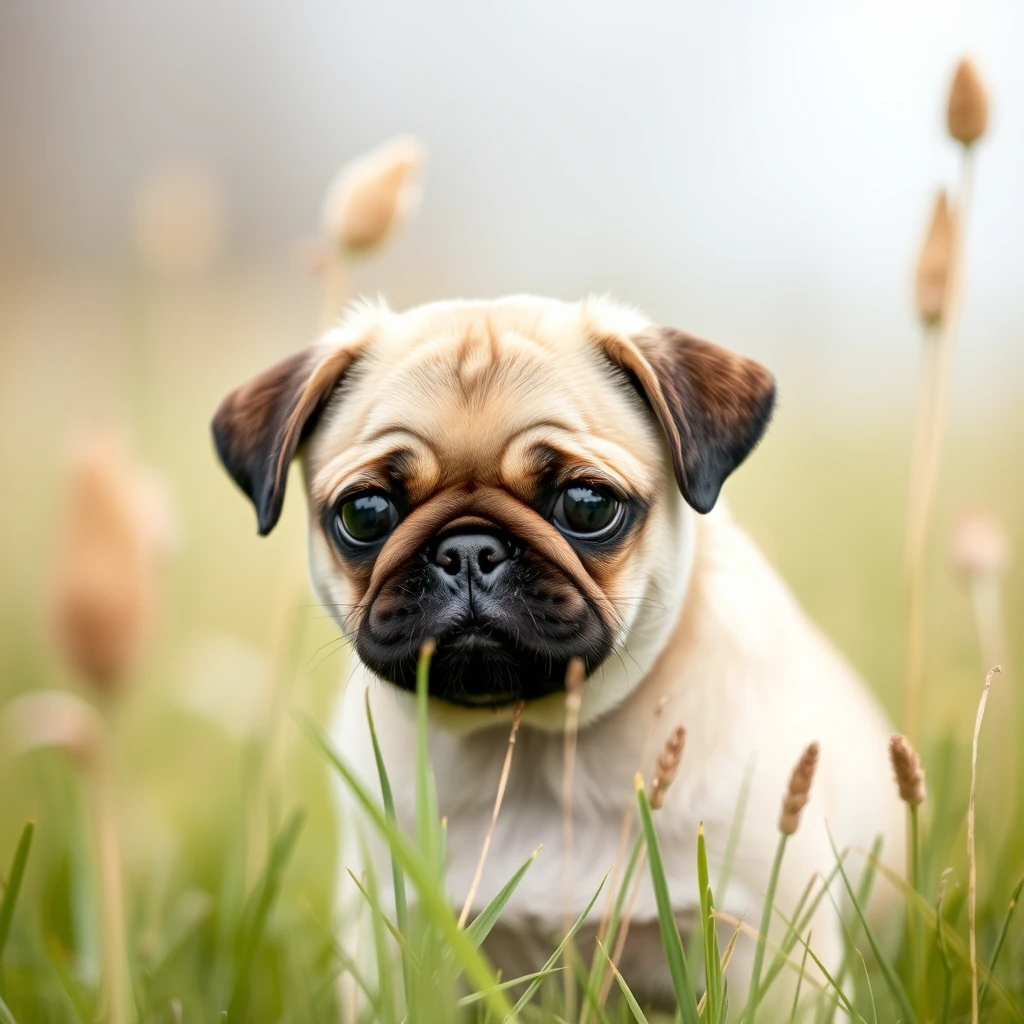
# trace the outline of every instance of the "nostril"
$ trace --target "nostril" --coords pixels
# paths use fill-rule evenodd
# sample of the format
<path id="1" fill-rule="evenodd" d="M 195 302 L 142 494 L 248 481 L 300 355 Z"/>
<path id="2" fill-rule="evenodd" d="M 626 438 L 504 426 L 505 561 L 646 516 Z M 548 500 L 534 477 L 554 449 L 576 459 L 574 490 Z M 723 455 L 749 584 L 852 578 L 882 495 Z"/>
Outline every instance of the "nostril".
<path id="1" fill-rule="evenodd" d="M 500 549 L 495 546 L 481 548 L 479 552 L 478 557 L 478 564 L 482 573 L 487 574 L 494 570 L 500 563 L 506 560 L 506 556 Z"/>
<path id="2" fill-rule="evenodd" d="M 435 557 L 435 562 L 449 575 L 455 576 L 459 574 L 461 570 L 461 559 L 458 550 L 450 547 L 446 549 L 439 549 Z"/>

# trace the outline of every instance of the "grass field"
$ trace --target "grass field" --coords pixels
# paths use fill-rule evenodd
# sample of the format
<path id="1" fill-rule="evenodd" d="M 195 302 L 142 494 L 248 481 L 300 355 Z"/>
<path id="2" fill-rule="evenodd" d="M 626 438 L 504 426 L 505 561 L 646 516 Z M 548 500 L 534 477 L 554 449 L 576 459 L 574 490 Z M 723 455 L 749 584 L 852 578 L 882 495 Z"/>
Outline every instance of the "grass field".
<path id="1" fill-rule="evenodd" d="M 280 351 L 280 338 L 305 336 L 301 298 L 268 306 L 223 283 L 217 297 L 147 295 L 119 305 L 69 287 L 52 309 L 30 290 L 6 302 L 0 420 L 5 437 L 0 474 L 7 484 L 0 592 L 0 703 L 31 690 L 77 686 L 52 649 L 43 612 L 62 498 L 61 449 L 69 433 L 97 409 L 132 423 L 137 450 L 164 474 L 176 507 L 177 539 L 163 574 L 156 634 L 141 668 L 110 718 L 134 1010 L 143 1021 L 337 1021 L 334 979 L 343 968 L 335 949 L 331 907 L 336 831 L 329 795 L 331 765 L 298 721 L 325 721 L 350 655 L 304 585 L 303 512 L 297 487 L 274 538 L 257 542 L 251 511 L 215 465 L 207 435 L 207 420 L 221 394 Z M 911 408 L 873 410 L 857 424 L 823 420 L 801 404 L 798 389 L 760 450 L 727 488 L 728 500 L 809 609 L 899 717 L 903 668 L 903 532 Z M 1008 525 L 1016 551 L 1024 548 L 1024 432 L 1018 411 L 957 418 L 944 468 L 929 575 L 924 759 L 930 794 L 922 809 L 923 863 L 918 903 L 928 966 L 927 997 L 914 987 L 905 947 L 893 962 L 919 1021 L 970 1019 L 969 971 L 958 951 L 967 946 L 966 834 L 971 732 L 985 674 L 967 595 L 951 576 L 946 555 L 951 525 L 964 509 L 984 507 Z M 91 1022 L 101 1013 L 102 913 L 87 782 L 74 762 L 50 750 L 0 760 L 0 875 L 6 877 L 26 821 L 35 828 L 10 927 L 0 911 L 0 1021 Z M 1024 612 L 1024 574 L 1017 566 L 1004 581 L 1011 647 L 991 695 L 978 764 L 978 950 L 983 965 L 1002 946 L 982 1020 L 1024 1020 L 1024 916 L 1014 915 L 1000 944 L 1013 888 L 1024 873 L 1024 699 L 1013 670 L 1024 658 L 1018 624 Z M 433 910 L 407 925 L 424 952 L 413 975 L 417 1020 L 454 1020 L 455 974 L 488 970 L 471 950 L 452 945 L 443 912 Z M 854 960 L 853 1008 L 868 1021 L 901 1020 L 887 977 L 860 934 L 867 969 Z M 943 913 L 949 924 L 950 996 L 943 1011 L 947 973 L 929 916 L 947 867 Z M 525 1015 L 557 1020 L 560 979 Z M 433 866 L 422 849 L 404 871 L 409 883 Z M 390 1000 L 377 995 L 380 1019 L 401 1019 Z M 396 999 L 403 982 L 397 965 L 384 976 Z M 626 1001 L 610 1018 L 632 1020 Z M 74 323 L 76 341 L 57 340 Z"/>

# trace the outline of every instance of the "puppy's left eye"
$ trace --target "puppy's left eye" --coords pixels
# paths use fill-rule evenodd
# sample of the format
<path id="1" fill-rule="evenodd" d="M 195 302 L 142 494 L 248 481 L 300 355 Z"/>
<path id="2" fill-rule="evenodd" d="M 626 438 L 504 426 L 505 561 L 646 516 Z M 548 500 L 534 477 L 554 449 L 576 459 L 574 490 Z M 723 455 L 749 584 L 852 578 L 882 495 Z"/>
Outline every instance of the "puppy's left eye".
<path id="1" fill-rule="evenodd" d="M 554 524 L 565 534 L 590 540 L 602 540 L 612 535 L 620 524 L 623 513 L 623 504 L 602 488 L 587 484 L 571 484 L 562 491 L 558 498 L 553 511 Z"/>

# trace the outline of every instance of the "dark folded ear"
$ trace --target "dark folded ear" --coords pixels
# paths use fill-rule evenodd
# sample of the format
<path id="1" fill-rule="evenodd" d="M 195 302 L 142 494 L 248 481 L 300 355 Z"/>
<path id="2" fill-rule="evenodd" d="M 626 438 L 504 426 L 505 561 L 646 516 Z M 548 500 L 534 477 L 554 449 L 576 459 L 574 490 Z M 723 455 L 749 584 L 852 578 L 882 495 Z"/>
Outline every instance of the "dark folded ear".
<path id="1" fill-rule="evenodd" d="M 281 513 L 289 465 L 301 442 L 307 437 L 331 393 L 355 357 L 349 348 L 338 349 L 325 355 L 322 349 L 310 348 L 289 357 L 231 393 L 224 399 L 213 418 L 212 429 L 217 453 L 228 472 L 253 503 L 257 512 L 259 535 L 266 535 L 276 525 Z"/>
<path id="2" fill-rule="evenodd" d="M 653 410 L 669 444 L 677 483 L 687 502 L 701 514 L 712 510 L 725 479 L 747 456 L 763 435 L 773 410 L 776 388 L 772 374 L 757 362 L 671 328 L 652 327 L 630 338 L 605 337 L 599 340 L 610 358 L 628 372 Z"/>

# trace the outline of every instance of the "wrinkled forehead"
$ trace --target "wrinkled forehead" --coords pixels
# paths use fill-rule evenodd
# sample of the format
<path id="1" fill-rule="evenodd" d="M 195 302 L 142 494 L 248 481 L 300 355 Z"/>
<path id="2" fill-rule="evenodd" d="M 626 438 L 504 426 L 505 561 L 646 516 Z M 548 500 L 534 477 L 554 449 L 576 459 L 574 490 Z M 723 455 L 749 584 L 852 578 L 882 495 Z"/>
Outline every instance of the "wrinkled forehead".
<path id="1" fill-rule="evenodd" d="M 313 500 L 325 503 L 354 484 L 383 484 L 386 476 L 402 475 L 412 498 L 419 500 L 441 487 L 471 483 L 522 489 L 555 465 L 605 478 L 629 492 L 652 490 L 660 474 L 661 451 L 657 432 L 644 405 L 624 374 L 610 364 L 578 325 L 513 322 L 494 315 L 462 313 L 407 327 L 383 327 L 368 345 L 354 370 L 333 398 L 307 448 L 307 474 Z"/>

